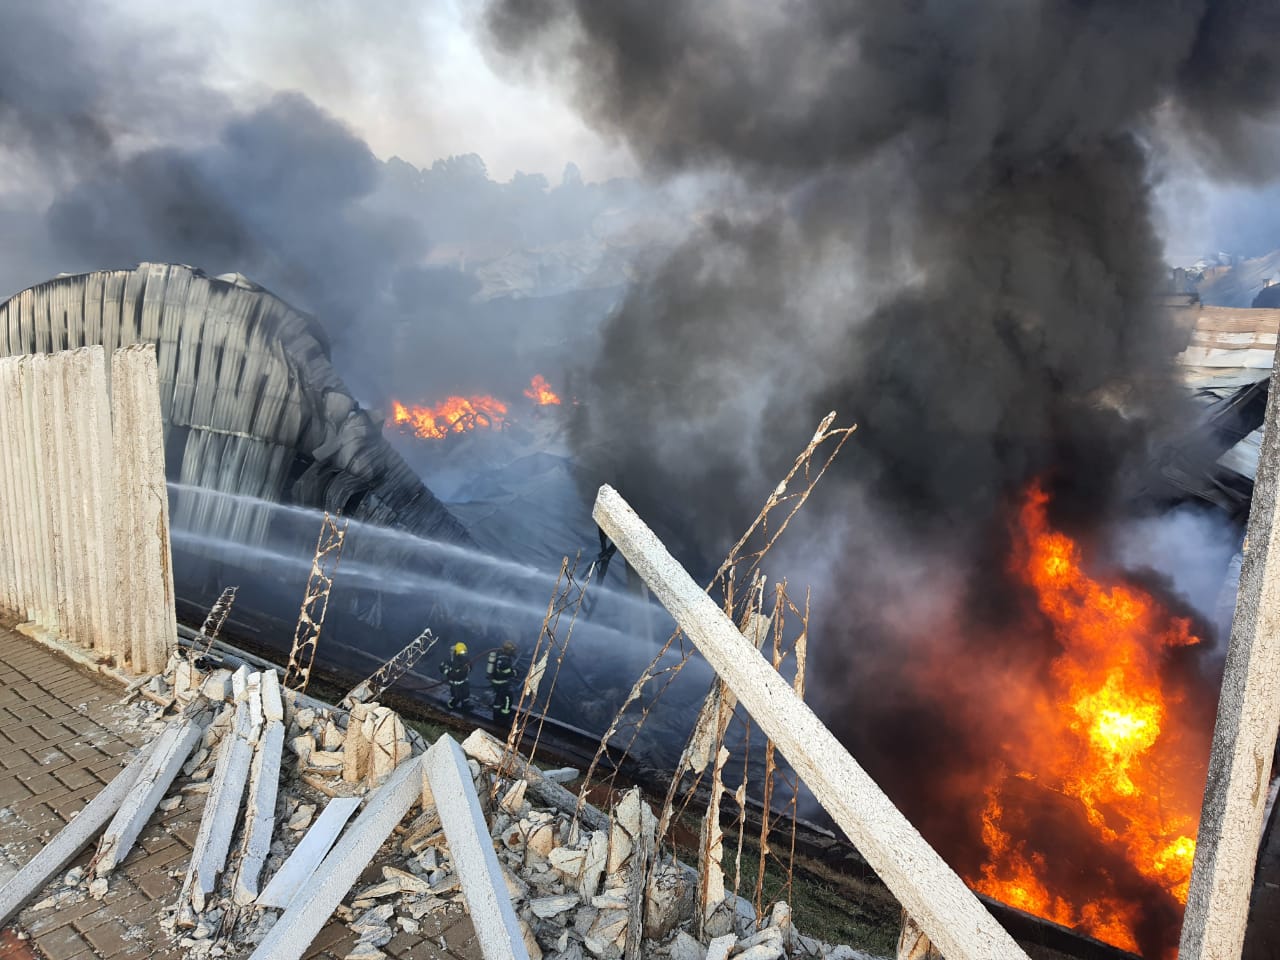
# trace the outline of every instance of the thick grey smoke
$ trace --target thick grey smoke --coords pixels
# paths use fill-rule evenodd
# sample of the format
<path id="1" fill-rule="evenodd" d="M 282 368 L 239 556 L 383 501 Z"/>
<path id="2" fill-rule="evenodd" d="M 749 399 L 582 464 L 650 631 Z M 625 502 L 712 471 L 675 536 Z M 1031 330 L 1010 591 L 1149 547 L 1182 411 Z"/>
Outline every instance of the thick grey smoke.
<path id="1" fill-rule="evenodd" d="M 814 527 L 847 531 L 817 588 L 829 599 L 822 644 L 825 714 L 923 827 L 969 870 L 977 836 L 957 836 L 953 810 L 916 790 L 918 771 L 979 799 L 1002 719 L 982 711 L 979 676 L 970 690 L 935 686 L 936 699 L 921 696 L 931 663 L 971 662 L 980 647 L 1005 642 L 1036 615 L 1018 588 L 1002 588 L 1011 505 L 1034 478 L 1044 477 L 1054 496 L 1055 519 L 1091 544 L 1148 462 L 1165 429 L 1187 415 L 1173 386 L 1172 359 L 1182 345 L 1155 301 L 1164 277 L 1151 200 L 1155 124 L 1168 125 L 1217 176 L 1258 179 L 1271 161 L 1266 133 L 1280 99 L 1280 7 L 1266 0 L 817 0 L 787 3 L 492 0 L 487 22 L 499 46 L 565 78 L 595 124 L 623 138 L 656 175 L 693 168 L 719 170 L 733 183 L 734 197 L 612 316 L 580 428 L 584 450 L 612 449 L 620 489 L 646 516 L 663 517 L 690 557 L 700 546 L 712 560 L 749 519 L 819 415 L 831 408 L 861 423 L 842 475 L 810 508 Z M 1051 637 L 1026 636 L 1007 661 L 1040 671 L 1052 654 Z M 1155 921 L 1142 946 L 1158 956 L 1169 929 Z"/>
<path id="2" fill-rule="evenodd" d="M 1107 503 L 1124 468 L 1144 457 L 1150 417 L 1174 404 L 1158 378 L 1179 346 L 1152 301 L 1161 279 L 1160 245 L 1151 223 L 1145 135 L 1156 111 L 1173 111 L 1192 146 L 1224 173 L 1253 174 L 1264 156 L 1256 141 L 1280 88 L 1271 56 L 1280 13 L 1265 2 L 981 3 L 593 3 L 568 0 L 500 0 L 489 7 L 489 27 L 504 50 L 530 52 L 574 82 L 581 107 L 602 127 L 623 136 L 657 173 L 702 166 L 731 171 L 755 192 L 755 216 L 715 221 L 622 306 L 609 330 L 586 434 L 594 439 L 642 435 L 648 449 L 671 449 L 669 422 L 691 441 L 687 457 L 671 451 L 703 517 L 746 505 L 727 494 L 768 489 L 755 451 L 786 450 L 816 412 L 832 405 L 863 423 L 860 470 L 908 517 L 982 522 L 1031 476 L 1056 467 L 1069 474 L 1090 511 Z M 829 279 L 843 254 L 849 275 L 875 264 L 873 283 L 856 285 L 843 302 L 798 295 Z M 629 492 L 642 501 L 661 470 L 640 444 L 621 454 Z M 803 357 L 802 374 L 777 377 L 771 370 L 780 351 Z M 718 544 L 742 519 L 711 530 Z M 902 295 L 886 297 L 883 284 L 892 275 Z"/>
<path id="3" fill-rule="evenodd" d="M 536 174 L 495 183 L 478 156 L 449 157 L 421 170 L 399 159 L 379 160 L 362 138 L 299 92 L 281 92 L 248 105 L 233 104 L 207 80 L 202 51 L 183 48 L 193 40 L 106 15 L 74 0 L 52 0 L 47 4 L 0 7 L 0 229 L 9 241 L 0 264 L 0 297 L 64 272 L 131 266 L 142 260 L 185 262 L 211 273 L 239 272 L 316 315 L 328 332 L 344 378 L 373 406 L 394 395 L 409 402 L 433 402 L 452 392 L 488 392 L 518 396 L 533 372 L 559 378 L 557 338 L 515 337 L 518 327 L 502 299 L 480 295 L 478 280 L 458 265 L 531 248 L 581 242 L 602 210 L 635 207 L 641 192 L 628 183 L 587 184 L 573 167 L 557 185 Z M 566 303 L 541 303 L 541 321 L 564 325 L 571 311 L 604 309 L 568 299 Z M 392 11 L 383 29 L 397 29 L 399 13 Z M 310 35 L 303 24 L 292 39 L 303 44 Z M 397 58 L 396 71 L 408 70 L 408 57 Z"/>

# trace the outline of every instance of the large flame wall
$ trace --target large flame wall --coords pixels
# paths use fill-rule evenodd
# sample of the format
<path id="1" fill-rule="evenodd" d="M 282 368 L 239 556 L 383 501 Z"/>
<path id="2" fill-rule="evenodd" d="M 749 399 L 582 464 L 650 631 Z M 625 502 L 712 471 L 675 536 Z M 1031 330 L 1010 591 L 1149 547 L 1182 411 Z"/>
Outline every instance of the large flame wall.
<path id="1" fill-rule="evenodd" d="M 1035 486 L 1022 504 L 1014 537 L 1013 574 L 1031 590 L 1060 650 L 1043 675 L 1025 678 L 1026 688 L 1014 694 L 1023 706 L 1021 729 L 1000 746 L 1008 776 L 989 786 L 981 818 L 988 858 L 973 881 L 979 891 L 1129 950 L 1150 950 L 1149 915 L 1166 897 L 1163 914 L 1186 902 L 1207 754 L 1207 730 L 1201 728 L 1198 712 L 1181 710 L 1189 692 L 1168 668 L 1172 652 L 1201 644 L 1187 618 L 1171 615 L 1150 591 L 1117 578 L 1109 582 L 1088 575 L 1077 543 L 1048 524 L 1046 492 Z M 1066 829 L 1085 845 L 1075 852 L 1052 833 Z M 1043 814 L 1051 806 L 1059 807 L 1057 822 Z M 1158 951 L 1166 954 L 1171 947 L 1162 936 Z"/>

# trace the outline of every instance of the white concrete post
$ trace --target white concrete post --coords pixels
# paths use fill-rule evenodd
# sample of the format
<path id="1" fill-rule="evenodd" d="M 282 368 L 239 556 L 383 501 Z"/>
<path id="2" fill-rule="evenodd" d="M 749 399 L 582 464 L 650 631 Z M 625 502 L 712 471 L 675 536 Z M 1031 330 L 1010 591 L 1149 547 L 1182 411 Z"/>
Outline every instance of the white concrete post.
<path id="1" fill-rule="evenodd" d="M 65 551 L 62 541 L 61 492 L 56 451 L 56 433 L 61 425 L 53 416 L 50 384 L 51 376 L 49 354 L 35 354 L 31 358 L 32 389 L 30 399 L 37 463 L 41 481 L 38 495 L 41 512 L 41 534 L 46 565 L 46 592 L 42 625 L 48 630 L 65 637 L 66 614 Z"/>
<path id="2" fill-rule="evenodd" d="M 494 848 L 465 756 L 457 743 L 445 733 L 428 749 L 422 760 L 424 786 L 432 795 L 448 844 L 454 868 L 458 876 L 484 960 L 529 960 L 529 955 Z"/>
<path id="3" fill-rule="evenodd" d="M 64 612 L 59 635 L 89 650 L 94 647 L 89 622 L 86 551 L 91 545 L 83 521 L 83 509 L 80 502 L 84 478 L 80 473 L 79 429 L 76 420 L 76 402 L 85 385 L 77 355 L 65 352 L 49 355 L 46 359 L 50 376 L 45 403 L 51 426 L 49 439 L 54 458 L 56 483 L 47 493 L 54 501 L 61 548 L 59 560 L 63 573 L 62 599 Z"/>
<path id="4" fill-rule="evenodd" d="M 81 387 L 76 396 L 76 407 L 71 416 L 77 438 L 80 503 L 86 547 L 80 556 L 84 564 L 89 637 L 81 641 L 84 646 L 112 653 L 118 662 L 123 662 L 130 640 L 117 634 L 114 609 L 116 586 L 114 513 L 117 507 L 113 496 L 113 460 L 105 352 L 101 346 L 91 346 L 73 354 L 81 371 Z"/>
<path id="5" fill-rule="evenodd" d="M 205 727 L 200 718 L 192 717 L 185 720 L 171 722 L 152 743 L 149 757 L 104 834 L 94 864 L 94 877 L 106 877 L 127 858 L 134 844 L 203 733 Z"/>
<path id="6" fill-rule="evenodd" d="M 34 503 L 31 498 L 33 487 L 31 475 L 34 465 L 29 455 L 28 445 L 30 433 L 24 393 L 25 372 L 22 358 L 6 359 L 6 389 L 4 398 L 11 441 L 11 455 L 6 459 L 13 476 L 14 503 L 11 510 L 11 519 L 14 531 L 20 575 L 19 613 L 29 620 L 36 617 L 39 569 L 35 544 L 32 537 Z"/>
<path id="7" fill-rule="evenodd" d="M 25 596 L 23 588 L 23 565 L 17 518 L 22 502 L 17 483 L 17 468 L 15 463 L 16 443 L 12 421 L 19 402 L 16 393 L 16 361 L 6 358 L 0 360 L 0 452 L 4 452 L 0 459 L 0 539 L 5 547 L 0 553 L 0 604 L 7 612 L 25 615 Z"/>
<path id="8" fill-rule="evenodd" d="M 259 894 L 259 878 L 269 853 L 275 825 L 275 812 L 285 731 L 283 722 L 277 717 L 268 721 L 256 747 L 251 769 L 244 835 L 239 868 L 234 889 L 234 901 L 242 907 L 254 902 Z M 274 671 L 267 671 L 264 676 L 274 676 Z"/>
<path id="9" fill-rule="evenodd" d="M 415 761 L 401 765 L 369 798 L 364 810 L 324 859 L 305 888 L 293 897 L 288 907 L 251 955 L 251 960 L 298 960 L 386 839 L 421 796 L 421 766 Z"/>
<path id="10" fill-rule="evenodd" d="M 948 960 L 1028 960 L 1023 951 L 798 696 L 671 555 L 616 491 L 606 485 L 599 492 L 592 516 L 768 736 L 907 911 Z"/>
<path id="11" fill-rule="evenodd" d="M 1280 359 L 1273 366 L 1237 598 L 1222 685 L 1179 952 L 1179 960 L 1237 960 L 1243 948 L 1270 773 L 1280 725 L 1280 521 Z"/>
<path id="12" fill-rule="evenodd" d="M 286 908 L 300 889 L 308 883 L 322 861 L 326 857 L 344 826 L 361 802 L 359 797 L 336 797 L 331 799 L 283 864 L 256 899 L 258 906 Z"/>
<path id="13" fill-rule="evenodd" d="M 124 572 L 130 597 L 138 606 L 130 617 L 133 669 L 141 673 L 162 670 L 176 644 L 176 616 L 169 531 L 168 503 L 158 376 L 154 346 L 148 343 L 122 348 L 113 355 L 112 406 L 114 426 L 114 451 L 117 561 Z"/>
<path id="14" fill-rule="evenodd" d="M 191 904 L 197 913 L 204 911 L 207 898 L 211 895 L 226 864 L 233 833 L 240 821 L 240 814 L 256 740 L 261 731 L 253 727 L 251 708 L 245 700 L 237 704 L 232 726 L 224 734 L 197 836 L 193 846 L 189 868 L 183 888 L 184 895 L 189 894 Z"/>

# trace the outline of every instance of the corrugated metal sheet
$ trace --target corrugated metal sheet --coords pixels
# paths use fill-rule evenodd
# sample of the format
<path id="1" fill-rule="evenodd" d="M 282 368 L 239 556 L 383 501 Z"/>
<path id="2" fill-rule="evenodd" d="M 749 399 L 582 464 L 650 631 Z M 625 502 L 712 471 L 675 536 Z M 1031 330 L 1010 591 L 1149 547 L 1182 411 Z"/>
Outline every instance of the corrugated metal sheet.
<path id="1" fill-rule="evenodd" d="M 326 337 L 315 320 L 237 274 L 214 279 L 188 266 L 144 263 L 133 269 L 64 276 L 23 291 L 0 305 L 0 356 L 56 351 L 101 343 L 108 349 L 139 342 L 156 343 L 170 479 L 208 490 L 259 498 L 265 503 L 255 508 L 233 498 L 179 497 L 172 516 L 175 529 L 225 538 L 249 546 L 264 542 L 271 513 L 269 503 L 287 502 L 347 513 L 357 518 L 456 543 L 470 543 L 470 536 L 383 438 L 380 426 L 356 402 L 330 362 Z"/>
<path id="2" fill-rule="evenodd" d="M 1280 310 L 1215 307 L 1202 307 L 1192 331 L 1190 345 L 1180 358 L 1181 363 L 1192 371 L 1203 368 L 1249 370 L 1270 370 L 1280 328 Z"/>
<path id="3" fill-rule="evenodd" d="M 1206 400 L 1223 399 L 1269 377 L 1280 331 L 1280 310 L 1202 306 L 1191 332 L 1189 345 L 1180 358 L 1185 382 Z M 1251 480 L 1256 476 L 1261 438 L 1260 428 L 1249 434 L 1228 450 L 1216 461 L 1219 465 Z"/>

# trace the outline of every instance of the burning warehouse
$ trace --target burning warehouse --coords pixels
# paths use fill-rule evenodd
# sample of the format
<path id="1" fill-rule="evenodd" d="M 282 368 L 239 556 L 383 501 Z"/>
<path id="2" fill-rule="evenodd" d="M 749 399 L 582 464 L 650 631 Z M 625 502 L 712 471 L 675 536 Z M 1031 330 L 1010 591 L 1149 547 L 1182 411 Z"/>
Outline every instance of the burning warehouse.
<path id="1" fill-rule="evenodd" d="M 0 225 L 21 243 L 1 263 L 0 382 L 9 538 L 4 614 L 65 640 L 151 706 L 157 746 L 122 768 L 151 788 L 119 807 L 145 826 L 168 790 L 198 826 L 178 890 L 161 892 L 183 949 L 283 956 L 333 913 L 359 937 L 351 956 L 374 958 L 459 893 L 490 956 L 852 956 L 837 940 L 878 955 L 1207 957 L 1240 953 L 1276 720 L 1249 644 L 1267 648 L 1270 464 L 1265 423 L 1275 344 L 1275 306 L 1246 307 L 1273 249 L 1280 12 L 1263 2 L 763 5 L 490 0 L 473 16 L 329 7 L 300 18 L 235 4 L 243 50 L 166 12 L 116 10 L 93 38 L 62 0 L 40 10 L 0 12 Z M 129 642 L 105 602 L 143 558 L 138 590 L 169 585 L 183 643 L 158 619 Z M 106 818 L 99 852 L 48 903 L 110 889 L 134 827 Z M 824 870 L 842 878 L 842 919 L 815 933 L 802 905 Z M 576 797 L 528 766 L 520 749 L 583 769 Z M 1170 271 L 1185 246 L 1235 245 L 1247 256 Z M 344 882 L 371 862 L 388 872 L 376 883 L 306 881 L 311 852 Z M 105 434 L 66 424 L 110 405 L 112 456 L 92 466 Z M 468 740 L 472 768 L 427 721 L 493 730 Z M 342 35 L 322 76 L 285 55 Z M 1264 956 L 1273 931 L 1254 908 L 1246 956 Z M 295 890 L 260 899 L 256 879 L 295 874 Z M 1272 889 L 1275 851 L 1263 847 L 1257 895 Z M 128 529 L 93 517 L 136 500 Z M 298 825 L 272 850 L 275 814 Z M 588 176 L 561 153 L 584 146 Z M 483 162 L 466 139 L 494 136 Z M 716 614 L 688 586 L 709 583 Z M 796 441 L 825 423 L 799 461 Z"/>

